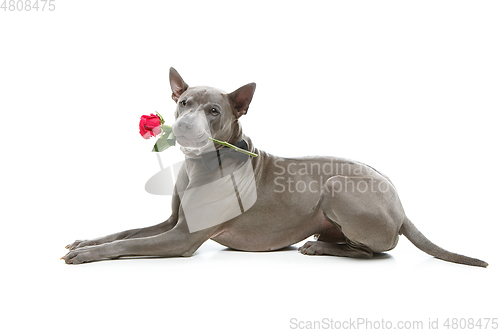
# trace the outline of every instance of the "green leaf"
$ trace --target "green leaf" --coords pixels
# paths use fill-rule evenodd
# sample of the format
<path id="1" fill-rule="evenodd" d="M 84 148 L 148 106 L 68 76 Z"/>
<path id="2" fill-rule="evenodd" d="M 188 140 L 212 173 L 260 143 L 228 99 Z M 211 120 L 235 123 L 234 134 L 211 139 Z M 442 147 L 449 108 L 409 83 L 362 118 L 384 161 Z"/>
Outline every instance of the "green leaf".
<path id="1" fill-rule="evenodd" d="M 156 114 L 159 116 L 162 126 L 165 122 L 163 118 L 160 113 L 159 113 L 156 111 L 155 110 Z"/>
<path id="2" fill-rule="evenodd" d="M 175 137 L 172 130 L 172 127 L 168 125 L 163 124 L 161 127 L 162 127 L 162 134 L 155 144 L 153 150 L 151 151 L 156 152 L 161 152 L 165 150 L 170 147 L 175 145 L 176 141 Z"/>
<path id="3" fill-rule="evenodd" d="M 162 136 L 165 135 L 170 135 L 172 132 L 172 126 L 166 125 L 167 124 L 162 124 L 161 127 L 163 132 Z"/>

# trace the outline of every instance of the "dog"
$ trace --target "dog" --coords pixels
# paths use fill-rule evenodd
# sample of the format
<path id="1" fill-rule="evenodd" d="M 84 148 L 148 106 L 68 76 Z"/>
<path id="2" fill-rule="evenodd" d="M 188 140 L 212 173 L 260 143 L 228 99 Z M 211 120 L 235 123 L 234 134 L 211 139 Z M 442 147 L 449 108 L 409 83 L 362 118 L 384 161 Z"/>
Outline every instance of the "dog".
<path id="1" fill-rule="evenodd" d="M 374 254 L 389 251 L 395 247 L 401 234 L 407 237 L 417 248 L 434 257 L 450 262 L 487 268 L 487 262 L 446 251 L 428 240 L 406 216 L 394 185 L 387 176 L 367 165 L 353 160 L 331 157 L 281 158 L 255 148 L 250 138 L 243 134 L 239 118 L 247 113 L 256 88 L 255 82 L 245 85 L 230 93 L 207 86 L 189 87 L 176 70 L 170 68 L 170 82 L 173 99 L 176 103 L 175 120 L 172 128 L 185 160 L 179 171 L 172 199 L 172 215 L 164 222 L 150 227 L 125 231 L 92 240 L 76 241 L 65 247 L 70 250 L 63 258 L 67 264 L 79 264 L 105 259 L 136 256 L 173 257 L 190 257 L 206 240 L 211 239 L 229 248 L 246 251 L 271 251 L 284 248 L 316 235 L 316 240 L 307 242 L 298 249 L 304 255 L 327 255 L 357 258 L 371 258 Z M 211 138 L 226 142 L 238 147 L 239 152 L 215 142 Z M 245 152 L 253 153 L 255 157 L 248 156 Z"/>

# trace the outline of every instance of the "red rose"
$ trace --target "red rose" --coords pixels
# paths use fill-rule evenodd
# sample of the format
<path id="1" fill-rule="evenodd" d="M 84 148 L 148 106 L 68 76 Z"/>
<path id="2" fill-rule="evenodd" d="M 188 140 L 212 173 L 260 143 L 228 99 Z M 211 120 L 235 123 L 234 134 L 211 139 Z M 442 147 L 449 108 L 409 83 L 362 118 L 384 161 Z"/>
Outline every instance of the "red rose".
<path id="1" fill-rule="evenodd" d="M 145 139 L 149 139 L 151 136 L 155 136 L 161 133 L 161 120 L 159 116 L 152 113 L 149 115 L 150 116 L 146 115 L 141 116 L 139 127 L 141 136 Z"/>

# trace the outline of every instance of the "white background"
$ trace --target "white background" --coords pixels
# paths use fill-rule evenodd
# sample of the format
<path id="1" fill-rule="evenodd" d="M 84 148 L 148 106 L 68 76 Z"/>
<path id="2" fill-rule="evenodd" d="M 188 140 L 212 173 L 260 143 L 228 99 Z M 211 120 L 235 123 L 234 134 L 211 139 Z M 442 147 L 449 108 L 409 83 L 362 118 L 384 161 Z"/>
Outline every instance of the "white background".
<path id="1" fill-rule="evenodd" d="M 56 11 L 0 12 L 0 93 L 2 162 L 1 167 L 2 275 L 2 331 L 101 332 L 110 330 L 124 332 L 208 331 L 225 332 L 291 332 L 290 319 L 307 320 L 367 318 L 372 321 L 422 320 L 426 328 L 429 319 L 464 318 L 498 317 L 498 186 L 498 121 L 500 81 L 500 4 L 495 1 L 226 1 L 55 1 Z M 430 239 L 447 249 L 488 261 L 491 267 L 483 269 L 442 262 L 421 252 L 403 237 L 386 259 L 363 260 L 302 256 L 294 249 L 270 253 L 249 253 L 230 251 L 210 240 L 191 258 L 104 261 L 76 266 L 65 265 L 59 258 L 66 253 L 64 246 L 77 238 L 84 239 L 161 222 L 170 215 L 169 197 L 149 195 L 143 187 L 149 177 L 160 170 L 155 155 L 150 152 L 154 140 L 144 141 L 137 132 L 140 115 L 158 111 L 171 123 L 175 104 L 170 98 L 168 67 L 175 67 L 190 85 L 211 85 L 231 92 L 245 83 L 257 82 L 257 90 L 247 116 L 241 119 L 245 131 L 259 148 L 280 156 L 333 155 L 360 160 L 387 174 L 396 185 L 408 216 Z M 162 154 L 165 165 L 179 156 L 176 147 Z"/>

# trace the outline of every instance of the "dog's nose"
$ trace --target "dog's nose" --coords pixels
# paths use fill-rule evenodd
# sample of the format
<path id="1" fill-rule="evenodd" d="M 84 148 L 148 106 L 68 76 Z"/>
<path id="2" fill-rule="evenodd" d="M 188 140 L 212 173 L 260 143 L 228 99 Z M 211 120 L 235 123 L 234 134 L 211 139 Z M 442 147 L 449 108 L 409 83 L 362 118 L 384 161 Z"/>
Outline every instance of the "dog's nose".
<path id="1" fill-rule="evenodd" d="M 193 128 L 193 124 L 192 123 L 185 120 L 179 120 L 177 124 L 178 129 L 185 132 L 191 130 Z"/>

